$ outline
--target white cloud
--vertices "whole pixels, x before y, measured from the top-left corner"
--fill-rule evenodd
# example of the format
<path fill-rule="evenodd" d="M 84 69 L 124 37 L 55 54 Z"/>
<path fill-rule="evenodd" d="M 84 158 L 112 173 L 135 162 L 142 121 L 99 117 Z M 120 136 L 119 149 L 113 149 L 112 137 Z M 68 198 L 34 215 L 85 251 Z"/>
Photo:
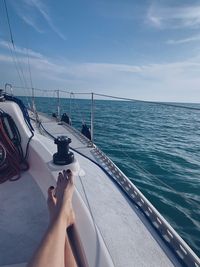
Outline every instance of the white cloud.
<path fill-rule="evenodd" d="M 136 65 L 120 64 L 98 63 L 93 63 L 87 62 L 83 63 L 69 62 L 60 62 L 44 56 L 34 51 L 30 50 L 30 62 L 34 86 L 37 87 L 53 89 L 61 89 L 66 88 L 70 91 L 77 87 L 81 90 L 113 94 L 126 97 L 130 97 L 149 100 L 174 101 L 198 101 L 198 96 L 200 100 L 200 93 L 198 93 L 200 86 L 200 56 L 190 59 L 178 62 L 165 63 L 161 64 Z M 17 83 L 16 72 L 13 66 L 12 57 L 0 53 L 0 76 L 5 78 L 5 82 L 14 81 L 15 85 Z M 16 47 L 18 54 L 18 58 L 24 68 L 24 72 L 27 82 L 29 78 L 26 52 L 26 48 Z M 7 45 L 3 43 L 4 49 Z"/>
<path fill-rule="evenodd" d="M 11 56 L 3 55 L 5 54 L 0 54 L 0 62 L 11 63 L 12 63 L 12 57 Z"/>
<path fill-rule="evenodd" d="M 197 35 L 193 36 L 187 38 L 174 40 L 168 40 L 167 43 L 172 45 L 181 44 L 193 42 L 198 41 L 200 41 L 200 35 Z"/>
<path fill-rule="evenodd" d="M 157 27 L 161 27 L 161 25 L 164 29 L 165 27 L 176 28 L 182 28 L 186 27 L 191 28 L 196 28 L 200 26 L 200 5 L 187 6 L 181 5 L 183 6 L 175 6 L 171 7 L 167 6 L 158 6 L 154 4 L 155 5 L 151 5 L 148 11 L 147 16 L 148 21 L 154 26 Z"/>
<path fill-rule="evenodd" d="M 161 23 L 161 18 L 154 16 L 151 14 L 150 15 L 149 13 L 148 18 L 154 26 L 158 27 L 159 28 L 160 28 L 162 24 Z"/>
<path fill-rule="evenodd" d="M 25 5 L 25 9 L 24 7 L 19 8 L 15 6 L 17 9 L 18 14 L 21 19 L 27 24 L 32 27 L 37 31 L 40 33 L 44 32 L 38 24 L 37 19 L 33 17 L 35 11 L 42 16 L 42 18 L 46 21 L 49 26 L 61 39 L 66 40 L 66 38 L 64 34 L 56 27 L 50 15 L 50 13 L 47 6 L 41 1 L 39 0 L 22 0 Z"/>
<path fill-rule="evenodd" d="M 21 13 L 20 14 L 21 19 L 23 19 L 25 23 L 34 28 L 37 32 L 42 33 L 44 32 L 37 24 L 33 18 L 32 19 L 30 15 L 27 16 Z"/>
<path fill-rule="evenodd" d="M 27 56 L 27 53 L 29 57 L 32 57 L 43 58 L 43 56 L 41 54 L 30 49 L 18 47 L 19 46 L 15 46 L 15 50 L 16 52 L 25 56 Z M 11 48 L 12 50 L 12 46 L 11 42 L 7 42 L 7 41 L 0 40 L 0 47 L 4 48 L 8 50 Z"/>

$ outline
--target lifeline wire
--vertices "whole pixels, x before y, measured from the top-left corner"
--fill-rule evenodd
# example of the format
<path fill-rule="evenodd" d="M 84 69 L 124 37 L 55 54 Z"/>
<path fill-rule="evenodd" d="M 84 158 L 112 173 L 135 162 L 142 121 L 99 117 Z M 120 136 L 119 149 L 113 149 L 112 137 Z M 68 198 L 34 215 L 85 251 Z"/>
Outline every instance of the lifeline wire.
<path fill-rule="evenodd" d="M 139 102 L 148 104 L 152 104 L 156 105 L 165 106 L 173 107 L 183 109 L 193 110 L 200 111 L 200 108 L 194 107 L 186 106 L 182 104 L 173 104 L 164 102 L 148 101 L 136 99 L 131 98 L 121 97 L 110 95 L 105 94 L 93 93 L 94 97 L 95 95 L 97 96 L 109 98 L 113 98 L 114 99 L 127 101 L 134 102 Z M 72 92 L 61 90 L 59 90 L 60 92 L 72 94 L 81 95 L 90 95 L 90 97 L 92 93 L 88 92 L 79 93 L 77 92 L 74 93 Z M 55 90 L 49 90 L 38 88 L 34 88 L 34 90 L 39 91 L 53 92 Z M 24 88 L 26 87 L 18 86 L 12 86 L 15 88 Z M 28 87 L 26 88 L 30 89 L 32 88 Z"/>
<path fill-rule="evenodd" d="M 150 104 L 160 105 L 165 106 L 174 107 L 184 109 L 186 109 L 200 111 L 200 108 L 191 107 L 183 105 L 172 104 L 163 102 L 149 101 L 135 99 L 131 98 L 119 97 L 110 95 L 94 93 L 94 95 L 104 97 L 111 98 L 115 99 L 128 101 L 133 102 L 140 102 Z"/>

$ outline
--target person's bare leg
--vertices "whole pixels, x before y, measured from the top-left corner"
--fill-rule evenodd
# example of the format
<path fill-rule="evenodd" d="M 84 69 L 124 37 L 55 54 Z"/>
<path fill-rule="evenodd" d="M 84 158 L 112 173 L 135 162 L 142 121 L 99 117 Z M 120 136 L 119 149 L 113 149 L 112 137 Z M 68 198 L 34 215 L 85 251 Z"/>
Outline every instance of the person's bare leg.
<path fill-rule="evenodd" d="M 65 267 L 69 267 L 74 266 L 72 267 L 77 267 L 77 265 L 71 248 L 68 237 L 67 232 L 66 235 L 65 245 L 64 252 L 64 257 Z M 57 200 L 55 195 L 55 191 L 54 187 L 50 187 L 48 191 L 48 202 L 47 200 L 49 211 L 50 221 L 52 221 L 55 215 L 56 209 L 56 204 Z M 71 215 L 71 225 L 74 223 L 75 219 L 74 213 L 72 210 Z M 70 175 L 72 175 L 73 174 L 68 172 L 67 174 Z M 64 174 L 66 175 L 66 173 Z"/>
<path fill-rule="evenodd" d="M 66 229 L 72 222 L 72 217 L 73 211 L 71 202 L 74 189 L 74 184 L 72 175 L 71 174 L 67 180 L 66 172 L 62 172 L 64 173 L 59 173 L 57 184 L 56 193 L 56 202 L 55 211 L 46 233 L 42 240 L 40 245 L 30 262 L 27 266 L 30 267 L 65 267 L 65 253 L 64 249 L 66 241 Z"/>

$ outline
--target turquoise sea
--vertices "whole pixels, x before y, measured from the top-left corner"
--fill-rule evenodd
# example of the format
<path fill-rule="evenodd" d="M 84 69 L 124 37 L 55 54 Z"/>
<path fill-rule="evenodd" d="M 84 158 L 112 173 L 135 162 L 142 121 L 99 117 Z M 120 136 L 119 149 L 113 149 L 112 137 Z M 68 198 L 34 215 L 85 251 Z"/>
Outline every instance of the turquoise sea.
<path fill-rule="evenodd" d="M 140 102 L 117 101 L 105 100 L 95 100 L 95 115 L 94 136 L 95 142 L 134 183 L 144 194 L 199 256 L 200 256 L 200 110 L 192 110 L 169 106 Z M 60 99 L 61 112 L 71 113 L 72 122 L 73 126 L 80 130 L 81 128 L 81 121 L 84 120 L 90 127 L 90 100 L 72 99 L 70 108 L 70 99 Z M 56 111 L 57 99 L 42 97 L 35 98 L 36 110 L 44 112 L 50 115 Z M 200 104 L 184 104 L 188 106 L 200 108 Z M 23 98 L 25 102 L 28 100 Z"/>

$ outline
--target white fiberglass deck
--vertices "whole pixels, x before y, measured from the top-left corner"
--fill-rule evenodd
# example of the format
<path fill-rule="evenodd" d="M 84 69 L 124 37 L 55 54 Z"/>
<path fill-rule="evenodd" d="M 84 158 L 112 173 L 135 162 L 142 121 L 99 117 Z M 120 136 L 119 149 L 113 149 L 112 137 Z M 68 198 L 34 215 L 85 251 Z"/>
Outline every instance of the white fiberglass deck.
<path fill-rule="evenodd" d="M 0 210 L 0 266 L 4 266 L 16 264 L 20 264 L 19 266 L 23 266 L 22 263 L 29 260 L 37 246 L 48 224 L 48 215 L 45 197 L 39 189 L 36 182 L 30 174 L 27 172 L 22 175 L 21 179 L 15 182 L 7 182 L 0 185 L 0 201 L 1 205 Z"/>
<path fill-rule="evenodd" d="M 87 206 L 88 205 L 88 201 L 91 208 L 94 219 L 101 233 L 115 265 L 120 267 L 125 266 L 174 266 L 174 264 L 179 267 L 179 264 L 163 243 L 144 217 L 136 207 L 130 203 L 109 178 L 99 167 L 92 163 L 87 159 L 75 153 L 75 155 L 79 162 L 81 168 L 80 175 L 76 177 L 76 186 Z M 87 148 L 87 143 L 74 135 L 68 126 L 64 125 L 59 125 L 54 121 L 41 117 L 45 129 L 55 136 L 62 135 L 66 135 L 72 139 L 71 146 L 81 152 L 94 159 L 92 152 L 92 148 Z M 55 146 L 52 141 L 45 139 L 44 144 L 53 154 L 56 150 Z M 87 196 L 87 201 L 84 194 L 82 185 L 83 183 Z M 170 256 L 171 260 L 166 256 L 166 252 Z M 173 264 L 171 261 L 173 258 Z"/>
<path fill-rule="evenodd" d="M 75 181 L 76 188 L 73 199 L 73 205 L 75 210 L 77 227 L 83 244 L 88 261 L 90 267 L 103 267 L 112 266 L 123 267 L 146 266 L 160 267 L 171 266 L 180 266 L 178 260 L 165 244 L 140 210 L 134 205 L 127 198 L 100 167 L 96 165 L 88 159 L 75 152 L 76 164 L 80 166 Z M 31 256 L 38 244 L 48 224 L 48 214 L 46 205 L 47 189 L 50 185 L 55 185 L 58 172 L 69 166 L 55 166 L 52 162 L 52 156 L 56 151 L 56 146 L 51 138 L 48 137 L 45 132 L 36 130 L 35 135 L 30 144 L 29 153 L 29 158 L 30 168 L 28 172 L 24 173 L 21 179 L 15 182 L 6 182 L 0 186 L 0 200 L 1 204 L 0 213 L 0 266 L 8 266 L 19 267 L 24 266 Z M 88 147 L 88 142 L 67 125 L 59 125 L 55 120 L 40 116 L 46 130 L 55 136 L 62 135 L 66 135 L 72 139 L 71 146 L 87 156 L 98 162 L 98 158 L 94 155 L 95 148 Z M 23 120 L 18 125 L 18 127 L 25 127 Z M 12 115 L 20 113 L 19 109 Z"/>

